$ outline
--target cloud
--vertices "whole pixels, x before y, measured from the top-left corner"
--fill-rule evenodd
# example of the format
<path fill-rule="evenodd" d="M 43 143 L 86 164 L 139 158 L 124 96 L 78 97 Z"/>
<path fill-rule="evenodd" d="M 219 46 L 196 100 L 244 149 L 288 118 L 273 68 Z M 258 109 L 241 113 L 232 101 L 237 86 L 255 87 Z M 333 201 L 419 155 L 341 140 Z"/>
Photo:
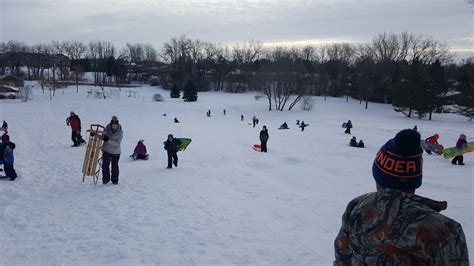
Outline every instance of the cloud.
<path fill-rule="evenodd" d="M 419 0 L 415 1 L 407 0 L 392 1 L 384 0 L 348 0 L 344 1 L 328 0 L 240 0 L 85 0 L 46 0 L 42 1 L 28 0 L 1 0 L 1 21 L 0 36 L 3 41 L 12 39 L 25 41 L 29 43 L 48 42 L 52 40 L 109 40 L 119 45 L 131 42 L 151 43 L 159 46 L 171 37 L 185 34 L 189 37 L 209 41 L 223 43 L 233 43 L 251 39 L 260 40 L 265 43 L 283 44 L 318 43 L 334 40 L 346 40 L 354 42 L 368 42 L 379 32 L 397 33 L 405 31 L 413 33 L 430 35 L 435 39 L 445 42 L 454 47 L 467 47 L 466 42 L 460 43 L 462 39 L 471 38 L 472 22 L 471 7 L 463 0 Z"/>

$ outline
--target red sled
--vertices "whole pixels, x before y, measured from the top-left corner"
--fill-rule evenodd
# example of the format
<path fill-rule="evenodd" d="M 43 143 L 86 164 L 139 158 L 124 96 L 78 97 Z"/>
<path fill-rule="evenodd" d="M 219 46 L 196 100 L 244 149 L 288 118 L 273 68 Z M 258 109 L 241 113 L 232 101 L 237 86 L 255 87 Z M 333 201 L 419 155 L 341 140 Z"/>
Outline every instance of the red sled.
<path fill-rule="evenodd" d="M 256 152 L 261 152 L 261 146 L 257 144 L 254 144 L 253 146 L 253 150 L 258 151 Z"/>
<path fill-rule="evenodd" d="M 443 154 L 444 146 L 440 144 L 432 144 L 425 142 L 427 141 L 421 140 L 421 146 L 428 154 L 428 152 L 432 152 L 438 155 L 439 155 Z"/>

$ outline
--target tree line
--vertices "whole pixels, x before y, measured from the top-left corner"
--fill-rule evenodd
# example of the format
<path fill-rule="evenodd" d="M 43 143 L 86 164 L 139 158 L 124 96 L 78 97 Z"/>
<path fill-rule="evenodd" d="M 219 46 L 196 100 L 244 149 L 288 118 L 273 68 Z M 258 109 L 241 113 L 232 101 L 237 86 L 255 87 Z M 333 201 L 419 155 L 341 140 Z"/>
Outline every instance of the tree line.
<path fill-rule="evenodd" d="M 290 110 L 300 102 L 310 106 L 308 95 L 356 98 L 368 108 L 368 102 L 391 103 L 394 109 L 407 115 L 431 118 L 431 113 L 442 111 L 443 106 L 452 105 L 462 114 L 472 119 L 474 114 L 473 61 L 471 57 L 456 64 L 453 60 L 453 55 L 447 46 L 431 37 L 404 32 L 399 34 L 380 33 L 368 43 L 359 44 L 341 43 L 319 46 L 289 47 L 267 47 L 257 40 L 234 45 L 221 45 L 182 36 L 171 38 L 158 49 L 149 44 L 128 43 L 119 50 L 109 41 L 92 41 L 87 44 L 76 41 L 53 41 L 48 44 L 27 45 L 18 41 L 0 42 L 0 74 L 8 72 L 30 79 L 69 80 L 80 80 L 84 72 L 93 72 L 95 83 L 129 83 L 133 81 L 149 82 L 174 92 L 187 90 L 204 91 L 209 90 L 235 92 L 257 91 L 267 101 L 269 110 Z M 21 67 L 27 71 L 20 71 Z"/>

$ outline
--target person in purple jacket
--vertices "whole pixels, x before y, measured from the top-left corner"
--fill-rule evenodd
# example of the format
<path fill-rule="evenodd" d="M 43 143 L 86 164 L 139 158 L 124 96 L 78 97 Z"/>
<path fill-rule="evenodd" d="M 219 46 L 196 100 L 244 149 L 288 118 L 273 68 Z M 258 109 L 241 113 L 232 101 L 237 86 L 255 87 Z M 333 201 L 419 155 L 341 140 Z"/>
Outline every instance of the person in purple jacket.
<path fill-rule="evenodd" d="M 456 144 L 456 147 L 460 149 L 462 149 L 465 144 L 467 143 L 466 139 L 466 135 L 465 134 L 461 134 Z M 459 155 L 454 157 L 451 163 L 454 164 L 464 165 L 463 160 L 463 155 Z"/>
<path fill-rule="evenodd" d="M 140 159 L 144 160 L 148 160 L 149 156 L 147 153 L 147 150 L 145 145 L 144 144 L 144 140 L 142 139 L 140 139 L 137 144 L 134 150 L 134 152 L 132 156 L 134 160 Z"/>

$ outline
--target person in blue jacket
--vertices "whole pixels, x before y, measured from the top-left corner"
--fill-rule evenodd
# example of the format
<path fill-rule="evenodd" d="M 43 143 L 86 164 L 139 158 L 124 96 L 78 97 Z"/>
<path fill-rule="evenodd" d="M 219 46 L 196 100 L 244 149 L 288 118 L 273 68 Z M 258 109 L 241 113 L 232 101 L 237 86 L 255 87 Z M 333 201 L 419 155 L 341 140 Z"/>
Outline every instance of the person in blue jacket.
<path fill-rule="evenodd" d="M 14 163 L 14 157 L 13 150 L 15 149 L 16 145 L 12 142 L 10 140 L 9 135 L 4 135 L 3 141 L 0 146 L 0 164 L 3 164 L 6 177 L 11 179 L 10 180 L 12 181 L 16 179 L 17 175 L 13 165 Z"/>

